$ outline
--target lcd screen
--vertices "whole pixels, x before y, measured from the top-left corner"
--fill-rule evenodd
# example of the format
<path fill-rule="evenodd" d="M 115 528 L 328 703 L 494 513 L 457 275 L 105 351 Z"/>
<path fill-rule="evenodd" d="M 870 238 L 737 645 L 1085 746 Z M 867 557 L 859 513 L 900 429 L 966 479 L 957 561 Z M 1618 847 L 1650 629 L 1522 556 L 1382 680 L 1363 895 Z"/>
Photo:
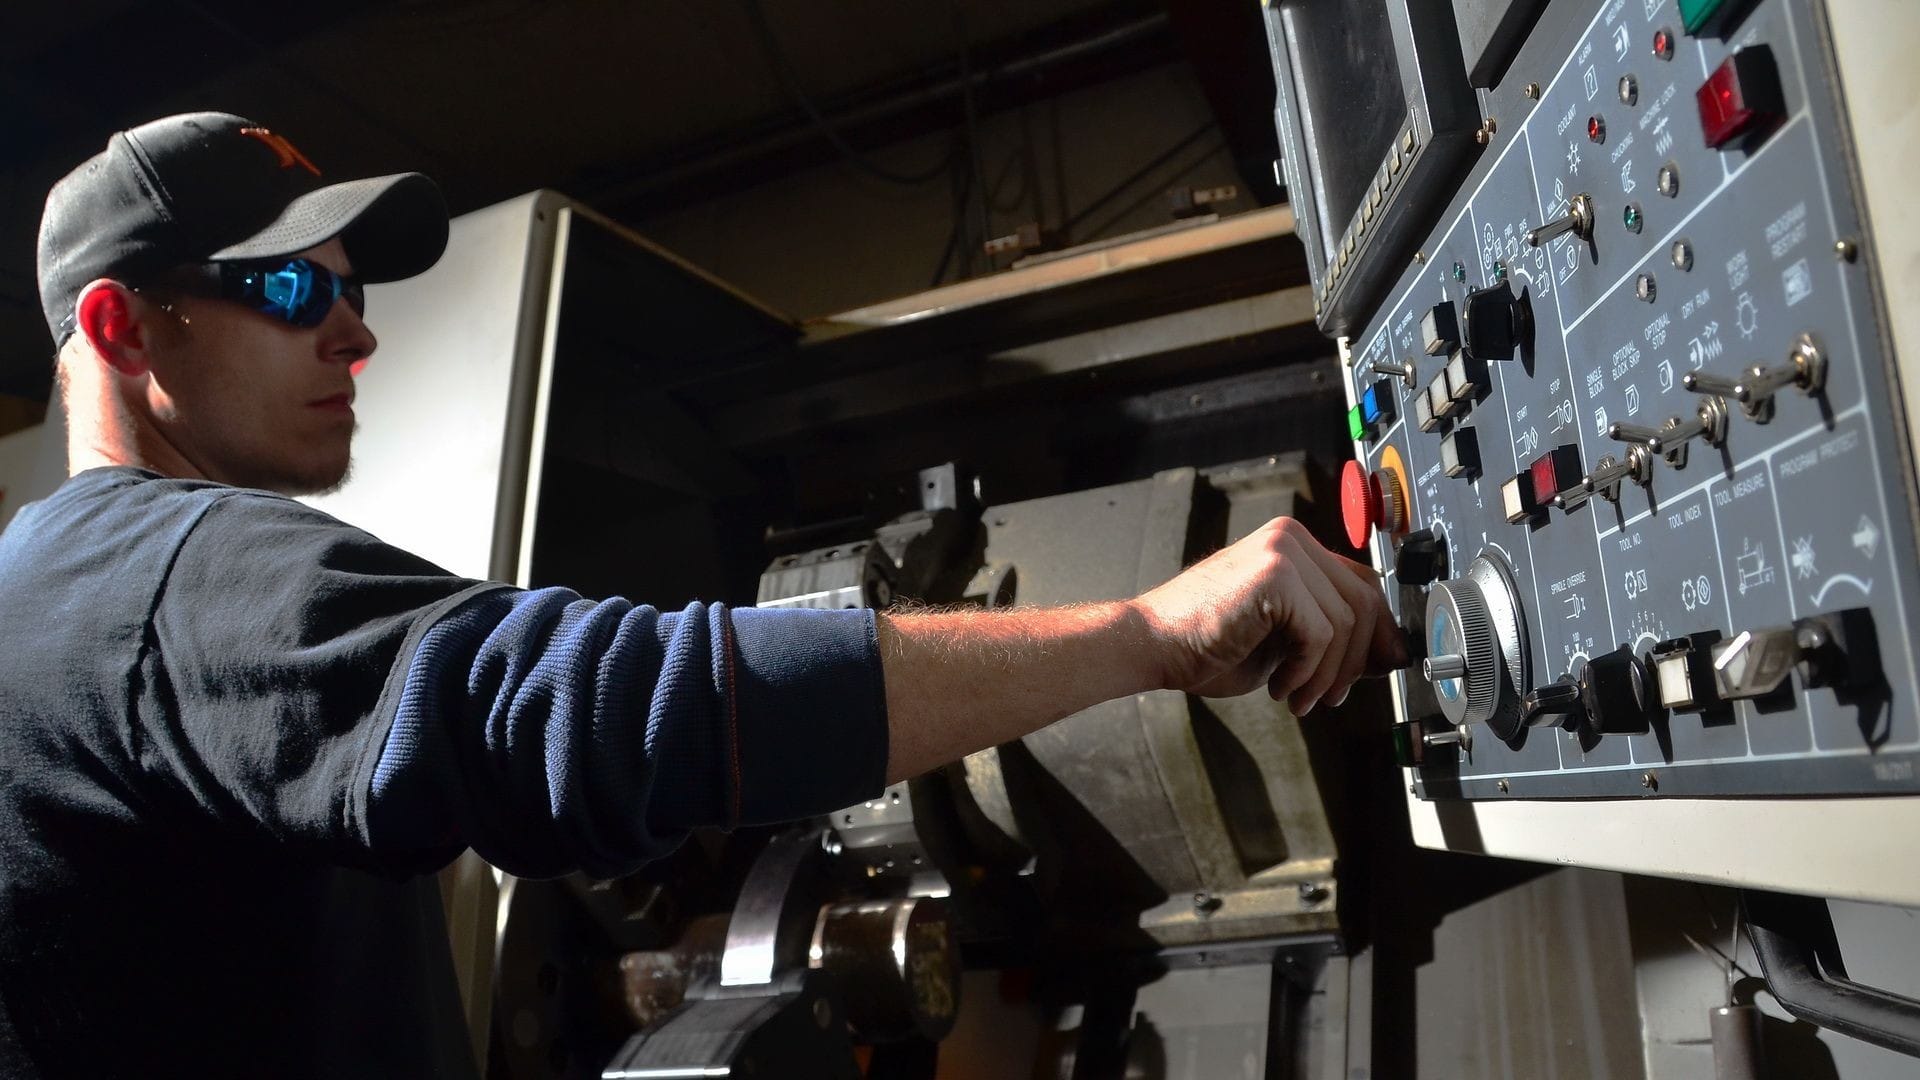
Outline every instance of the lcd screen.
<path fill-rule="evenodd" d="M 1393 142 L 1408 122 L 1408 111 L 1385 0 L 1286 0 L 1282 7 L 1307 146 L 1312 147 L 1312 183 L 1325 257 L 1331 262 L 1341 238 Z"/>

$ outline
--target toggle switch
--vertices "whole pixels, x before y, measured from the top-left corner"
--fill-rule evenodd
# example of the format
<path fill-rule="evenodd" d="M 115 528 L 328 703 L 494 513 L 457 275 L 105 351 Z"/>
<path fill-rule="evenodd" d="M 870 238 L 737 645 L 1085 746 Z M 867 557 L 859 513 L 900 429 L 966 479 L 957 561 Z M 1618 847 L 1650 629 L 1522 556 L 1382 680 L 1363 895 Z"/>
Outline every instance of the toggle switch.
<path fill-rule="evenodd" d="M 1661 455 L 1668 464 L 1677 469 L 1685 467 L 1688 459 L 1688 443 L 1695 438 L 1701 438 L 1708 446 L 1716 448 L 1724 444 L 1727 435 L 1728 417 L 1724 399 L 1718 396 L 1708 396 L 1701 399 L 1691 419 L 1670 418 L 1658 429 L 1618 422 L 1608 427 L 1607 436 L 1612 440 L 1641 445 L 1649 452 Z"/>
<path fill-rule="evenodd" d="M 1458 747 L 1461 752 L 1471 753 L 1472 745 L 1471 728 L 1464 726 L 1448 725 L 1437 730 L 1429 730 L 1425 721 L 1415 720 L 1393 725 L 1391 733 L 1397 764 L 1403 768 L 1418 768 L 1433 758 L 1433 750 L 1442 747 Z"/>
<path fill-rule="evenodd" d="M 1583 497 L 1599 496 L 1611 502 L 1618 502 L 1624 481 L 1630 480 L 1643 487 L 1651 485 L 1654 455 L 1644 445 L 1635 443 L 1627 448 L 1624 459 L 1616 459 L 1611 455 L 1604 455 L 1596 464 L 1595 469 L 1584 477 L 1580 485 Z"/>
<path fill-rule="evenodd" d="M 1368 369 L 1375 374 L 1399 378 L 1410 389 L 1416 388 L 1417 382 L 1417 369 L 1413 359 L 1402 362 L 1383 359 L 1371 361 Z"/>
<path fill-rule="evenodd" d="M 1785 363 L 1771 367 L 1755 364 L 1733 380 L 1703 372 L 1688 373 L 1681 381 L 1685 389 L 1698 393 L 1720 396 L 1739 404 L 1747 418 L 1763 424 L 1771 420 L 1775 412 L 1774 395 L 1790 386 L 1811 397 L 1824 391 L 1827 362 L 1823 351 L 1811 335 L 1802 334 L 1796 341 Z"/>
<path fill-rule="evenodd" d="M 1539 247 L 1562 235 L 1571 233 L 1584 242 L 1590 240 L 1593 234 L 1595 219 L 1595 209 L 1591 196 L 1584 192 L 1573 196 L 1569 201 L 1567 211 L 1559 217 L 1527 231 L 1524 238 L 1530 246 Z"/>

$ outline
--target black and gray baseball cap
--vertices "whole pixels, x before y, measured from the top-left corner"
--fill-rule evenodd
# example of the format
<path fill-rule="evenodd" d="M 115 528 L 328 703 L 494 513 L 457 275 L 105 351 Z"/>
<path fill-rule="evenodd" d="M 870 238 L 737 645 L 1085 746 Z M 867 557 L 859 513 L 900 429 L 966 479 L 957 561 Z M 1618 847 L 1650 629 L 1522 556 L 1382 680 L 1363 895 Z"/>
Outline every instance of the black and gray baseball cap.
<path fill-rule="evenodd" d="M 57 345 L 74 331 L 75 304 L 82 288 L 99 277 L 139 285 L 182 264 L 286 257 L 339 236 L 361 282 L 387 282 L 413 276 L 431 267 L 445 250 L 449 213 L 435 184 L 419 172 L 327 183 L 315 165 L 286 138 L 242 117 L 214 111 L 170 116 L 112 135 L 104 149 L 57 182 L 48 195 L 39 233 L 37 269 L 43 310 Z"/>

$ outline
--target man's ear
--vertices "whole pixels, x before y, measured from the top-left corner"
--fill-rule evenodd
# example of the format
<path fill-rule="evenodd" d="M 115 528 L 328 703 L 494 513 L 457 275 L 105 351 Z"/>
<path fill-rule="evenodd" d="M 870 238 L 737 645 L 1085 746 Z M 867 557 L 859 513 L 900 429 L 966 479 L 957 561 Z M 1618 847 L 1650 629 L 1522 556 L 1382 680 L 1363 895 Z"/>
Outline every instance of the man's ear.
<path fill-rule="evenodd" d="M 90 283 L 83 289 L 76 302 L 76 332 L 84 337 L 95 352 L 116 372 L 131 377 L 140 377 L 150 371 L 149 347 L 151 336 L 141 317 L 145 306 L 127 286 L 110 279 L 101 279 Z"/>

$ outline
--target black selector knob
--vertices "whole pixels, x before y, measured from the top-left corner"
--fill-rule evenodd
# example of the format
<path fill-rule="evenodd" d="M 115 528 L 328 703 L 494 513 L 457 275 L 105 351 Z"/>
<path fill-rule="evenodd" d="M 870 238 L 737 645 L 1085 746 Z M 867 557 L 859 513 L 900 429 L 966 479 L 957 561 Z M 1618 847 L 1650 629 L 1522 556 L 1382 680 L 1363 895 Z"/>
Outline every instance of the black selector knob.
<path fill-rule="evenodd" d="M 1628 646 L 1623 647 L 1589 660 L 1581 666 L 1580 678 L 1587 725 L 1591 731 L 1604 734 L 1644 734 L 1650 730 L 1654 693 L 1645 666 Z"/>
<path fill-rule="evenodd" d="M 1624 645 L 1614 651 L 1583 662 L 1576 672 L 1526 694 L 1521 703 L 1522 723 L 1529 727 L 1556 726 L 1587 736 L 1648 733 L 1653 709 L 1653 691 L 1645 664 Z"/>
<path fill-rule="evenodd" d="M 1446 575 L 1446 548 L 1432 530 L 1424 529 L 1409 533 L 1399 545 L 1395 557 L 1395 573 L 1402 584 L 1415 587 L 1423 587 Z"/>
<path fill-rule="evenodd" d="M 1512 360 L 1520 350 L 1531 348 L 1533 330 L 1530 294 L 1524 287 L 1518 297 L 1513 293 L 1510 283 L 1503 281 L 1497 285 L 1469 293 L 1463 301 L 1460 319 L 1461 349 L 1478 360 Z"/>

